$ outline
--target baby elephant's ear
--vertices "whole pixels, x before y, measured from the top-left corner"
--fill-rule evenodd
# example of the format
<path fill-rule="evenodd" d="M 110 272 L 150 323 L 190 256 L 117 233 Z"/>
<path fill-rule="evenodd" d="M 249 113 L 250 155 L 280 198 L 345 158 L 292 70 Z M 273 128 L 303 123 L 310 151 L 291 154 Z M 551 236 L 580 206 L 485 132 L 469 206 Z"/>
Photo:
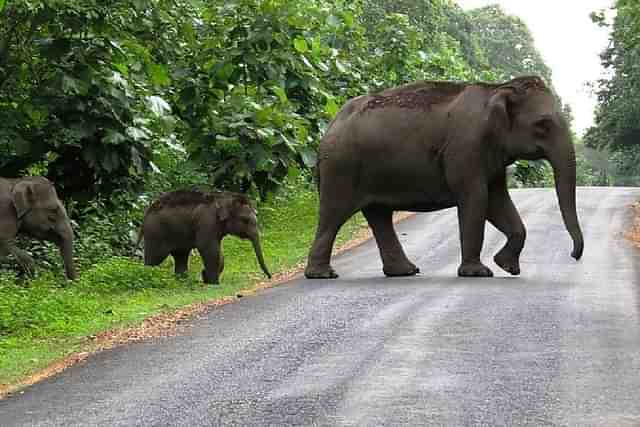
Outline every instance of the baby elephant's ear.
<path fill-rule="evenodd" d="M 231 215 L 230 204 L 228 200 L 216 200 L 215 202 L 216 212 L 217 218 L 221 221 L 226 221 L 230 216 Z"/>
<path fill-rule="evenodd" d="M 12 199 L 17 215 L 17 219 L 20 220 L 32 209 L 35 203 L 35 193 L 31 182 L 24 181 L 20 181 L 12 188 Z"/>

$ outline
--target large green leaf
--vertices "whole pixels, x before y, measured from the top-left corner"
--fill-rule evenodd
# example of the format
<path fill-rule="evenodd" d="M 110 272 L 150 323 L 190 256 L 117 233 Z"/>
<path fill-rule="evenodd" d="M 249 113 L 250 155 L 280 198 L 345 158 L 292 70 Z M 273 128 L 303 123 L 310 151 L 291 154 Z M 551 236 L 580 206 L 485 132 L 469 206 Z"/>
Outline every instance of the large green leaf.
<path fill-rule="evenodd" d="M 164 65 L 160 64 L 149 64 L 149 72 L 151 76 L 152 83 L 157 86 L 168 86 L 171 82 L 167 69 Z"/>
<path fill-rule="evenodd" d="M 106 131 L 106 135 L 103 139 L 104 143 L 118 145 L 123 143 L 127 141 L 127 137 L 121 133 L 113 129 L 109 129 Z"/>
<path fill-rule="evenodd" d="M 306 167 L 311 168 L 315 167 L 317 162 L 317 152 L 309 147 L 304 147 L 300 150 L 300 154 L 303 161 Z"/>
<path fill-rule="evenodd" d="M 305 53 L 309 51 L 307 43 L 304 39 L 300 38 L 296 38 L 293 43 L 296 50 L 301 53 Z"/>

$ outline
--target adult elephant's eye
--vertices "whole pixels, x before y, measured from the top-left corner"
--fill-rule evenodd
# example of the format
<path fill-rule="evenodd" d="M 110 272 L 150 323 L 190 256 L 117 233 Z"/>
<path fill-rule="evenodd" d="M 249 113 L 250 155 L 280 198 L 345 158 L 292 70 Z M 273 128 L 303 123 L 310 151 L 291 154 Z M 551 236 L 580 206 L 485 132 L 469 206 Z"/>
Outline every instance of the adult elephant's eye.
<path fill-rule="evenodd" d="M 544 118 L 536 121 L 533 125 L 534 130 L 534 134 L 536 137 L 543 138 L 547 136 L 551 131 L 553 124 L 552 120 L 549 118 Z"/>

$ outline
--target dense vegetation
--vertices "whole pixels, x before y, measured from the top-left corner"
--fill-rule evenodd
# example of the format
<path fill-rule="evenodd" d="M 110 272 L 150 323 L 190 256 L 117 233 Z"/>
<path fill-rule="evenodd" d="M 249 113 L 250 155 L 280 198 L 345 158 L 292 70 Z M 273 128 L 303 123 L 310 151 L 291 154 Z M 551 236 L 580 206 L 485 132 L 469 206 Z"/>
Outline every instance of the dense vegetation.
<path fill-rule="evenodd" d="M 597 161 L 593 163 L 595 183 L 603 185 L 640 185 L 640 69 L 638 65 L 640 58 L 640 5 L 637 1 L 627 0 L 617 0 L 614 7 L 615 18 L 609 21 L 607 11 L 601 11 L 592 15 L 594 22 L 611 30 L 609 46 L 601 55 L 602 64 L 607 72 L 606 77 L 598 82 L 597 89 L 599 104 L 594 125 L 584 137 L 586 148 Z"/>
<path fill-rule="evenodd" d="M 520 74 L 539 74 L 550 80 L 550 71 L 541 58 L 524 23 L 493 5 L 466 13 L 453 2 L 441 0 L 362 0 L 358 1 L 318 0 L 302 3 L 291 0 L 242 0 L 203 2 L 180 0 L 120 0 L 106 3 L 98 0 L 15 0 L 0 3 L 0 160 L 0 177 L 42 173 L 54 181 L 78 224 L 81 269 L 113 255 L 132 255 L 132 239 L 146 202 L 161 190 L 196 184 L 247 192 L 264 201 L 293 171 L 310 169 L 315 163 L 315 148 L 323 129 L 348 97 L 419 79 L 505 80 Z M 521 162 L 513 175 L 518 184 L 544 184 L 550 177 L 538 163 Z M 37 243 L 32 248 L 42 264 L 56 263 L 57 256 L 47 256 L 47 250 Z"/>
<path fill-rule="evenodd" d="M 259 201 L 260 217 L 264 217 L 266 258 L 287 258 L 273 267 L 293 266 L 305 253 L 307 239 L 289 248 L 278 223 L 278 210 L 293 218 L 296 209 L 309 214 L 298 226 L 300 237 L 315 227 L 315 201 L 309 170 L 316 162 L 316 146 L 323 131 L 346 98 L 419 79 L 504 81 L 521 74 L 540 74 L 550 82 L 551 76 L 523 22 L 493 5 L 466 13 L 451 0 L 211 0 L 0 0 L 0 177 L 42 174 L 53 180 L 75 223 L 80 280 L 72 285 L 63 283 L 58 255 L 50 246 L 30 240 L 19 243 L 33 254 L 40 266 L 38 279 L 15 283 L 13 273 L 0 277 L 0 350 L 14 349 L 42 339 L 42 334 L 65 337 L 135 318 L 142 300 L 155 311 L 167 302 L 212 295 L 212 291 L 185 282 L 183 294 L 165 269 L 149 272 L 136 261 L 135 237 L 145 205 L 157 194 L 168 189 L 196 185 L 247 192 Z M 514 173 L 515 185 L 545 185 L 551 175 L 537 162 L 520 162 Z M 222 282 L 236 283 L 226 291 L 231 292 L 255 279 L 232 275 L 253 262 L 251 255 L 234 265 L 233 245 L 224 247 L 231 267 Z M 11 268 L 16 264 L 6 259 L 1 266 Z M 269 242 L 269 236 L 280 241 L 278 246 Z"/>
<path fill-rule="evenodd" d="M 98 196 L 110 196 L 115 189 L 143 190 L 146 173 L 157 169 L 165 156 L 189 159 L 212 185 L 264 195 L 277 187 L 292 166 L 307 168 L 315 164 L 315 145 L 324 127 L 347 97 L 417 79 L 504 80 L 518 74 L 538 73 L 550 79 L 550 71 L 542 61 L 523 22 L 493 6 L 466 13 L 452 2 L 440 0 L 389 1 L 385 0 L 336 1 L 242 0 L 203 2 L 179 0 L 58 1 L 50 0 L 15 0 L 4 2 L 0 17 L 0 121 L 0 176 L 17 176 L 29 171 L 42 172 L 54 180 L 63 194 L 83 203 Z"/>

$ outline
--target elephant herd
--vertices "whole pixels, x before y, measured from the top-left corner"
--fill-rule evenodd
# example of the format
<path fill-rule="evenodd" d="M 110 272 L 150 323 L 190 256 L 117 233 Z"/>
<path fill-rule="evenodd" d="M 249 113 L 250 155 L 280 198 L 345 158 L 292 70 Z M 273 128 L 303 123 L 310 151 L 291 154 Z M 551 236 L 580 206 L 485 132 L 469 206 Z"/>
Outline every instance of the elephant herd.
<path fill-rule="evenodd" d="M 225 264 L 220 244 L 225 235 L 231 234 L 252 242 L 260 265 L 267 276 L 271 276 L 264 260 L 258 232 L 256 212 L 246 195 L 229 192 L 205 192 L 190 190 L 180 190 L 165 193 L 148 207 L 140 230 L 138 244 L 143 237 L 145 241 L 144 259 L 145 265 L 160 265 L 170 254 L 174 258 L 176 276 L 187 272 L 189 255 L 193 249 L 197 249 L 203 260 L 202 280 L 206 283 L 217 283 Z M 77 275 L 73 261 L 73 242 L 74 236 L 69 219 L 52 183 L 44 177 L 27 177 L 16 179 L 0 178 L 0 247 L 2 255 L 13 254 L 23 270 L 29 272 L 33 270 L 33 260 L 27 253 L 14 245 L 13 240 L 19 233 L 52 242 L 59 246 L 64 261 L 66 277 L 72 281 Z"/>
<path fill-rule="evenodd" d="M 573 242 L 572 257 L 580 259 L 584 245 L 576 210 L 576 158 L 569 127 L 554 94 L 538 76 L 523 76 L 504 83 L 421 81 L 350 99 L 331 122 L 319 145 L 316 173 L 320 202 L 317 232 L 309 254 L 304 276 L 311 279 L 329 279 L 339 277 L 329 263 L 336 235 L 342 225 L 355 213 L 362 212 L 373 232 L 383 263 L 383 273 L 388 276 L 405 276 L 417 274 L 420 270 L 406 256 L 393 227 L 391 214 L 398 210 L 424 212 L 457 207 L 462 255 L 458 276 L 489 277 L 494 273 L 479 260 L 487 220 L 506 236 L 507 241 L 494 258 L 497 265 L 514 276 L 520 273 L 519 257 L 525 243 L 526 229 L 508 193 L 506 167 L 518 160 L 547 159 L 552 166 L 562 219 Z M 265 262 L 258 232 L 256 212 L 247 196 L 238 193 L 179 190 L 163 194 L 147 208 L 140 232 L 140 239 L 144 238 L 144 264 L 157 266 L 170 255 L 174 258 L 176 275 L 186 273 L 190 252 L 196 248 L 203 260 L 202 280 L 206 283 L 217 283 L 225 264 L 220 243 L 229 234 L 251 241 L 262 270 L 271 277 Z M 13 254 L 23 270 L 31 271 L 34 263 L 27 253 L 14 245 L 13 240 L 19 233 L 54 242 L 60 248 L 67 278 L 74 279 L 77 274 L 73 264 L 73 232 L 65 210 L 51 182 L 41 176 L 15 179 L 0 178 L 0 255 Z"/>

